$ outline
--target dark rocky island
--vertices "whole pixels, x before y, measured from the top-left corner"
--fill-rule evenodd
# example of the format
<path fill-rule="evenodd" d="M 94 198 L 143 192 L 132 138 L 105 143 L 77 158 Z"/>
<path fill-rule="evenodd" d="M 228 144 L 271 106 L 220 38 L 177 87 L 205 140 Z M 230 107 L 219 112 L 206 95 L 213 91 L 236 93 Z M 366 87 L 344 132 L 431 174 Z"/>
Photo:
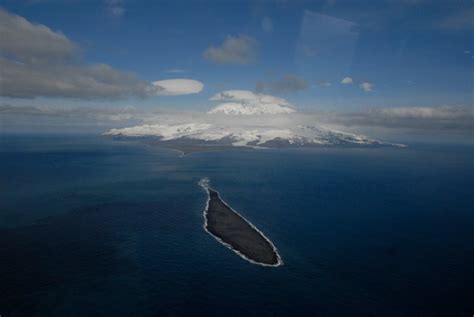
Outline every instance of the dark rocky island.
<path fill-rule="evenodd" d="M 219 241 L 250 262 L 266 266 L 278 266 L 283 264 L 277 250 L 269 239 L 264 236 L 259 230 L 229 206 L 221 199 L 218 192 L 209 187 L 207 179 L 202 179 L 199 184 L 208 192 L 208 202 L 204 212 L 205 222 L 204 229 Z"/>

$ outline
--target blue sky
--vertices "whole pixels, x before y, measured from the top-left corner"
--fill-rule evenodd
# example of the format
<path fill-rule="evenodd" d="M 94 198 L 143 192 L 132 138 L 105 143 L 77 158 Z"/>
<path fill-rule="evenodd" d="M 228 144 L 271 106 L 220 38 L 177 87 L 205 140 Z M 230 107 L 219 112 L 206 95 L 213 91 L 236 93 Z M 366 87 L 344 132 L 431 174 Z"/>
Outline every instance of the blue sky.
<path fill-rule="evenodd" d="M 473 99 L 473 69 L 474 57 L 473 24 L 474 10 L 471 1 L 273 1 L 86 1 L 0 1 L 2 8 L 10 14 L 23 17 L 31 23 L 44 25 L 56 32 L 61 32 L 79 48 L 83 64 L 105 63 L 118 70 L 135 73 L 138 78 L 149 81 L 177 78 L 195 79 L 205 84 L 201 93 L 181 96 L 126 97 L 113 100 L 97 98 L 65 98 L 61 96 L 37 96 L 33 98 L 1 97 L 2 101 L 11 104 L 131 105 L 147 108 L 160 107 L 178 109 L 206 110 L 213 104 L 208 99 L 217 92 L 230 89 L 255 90 L 257 83 L 261 83 L 265 93 L 283 97 L 300 109 L 351 111 L 363 108 L 456 105 L 471 106 Z M 236 39 L 249 39 L 256 58 L 243 63 L 223 62 L 204 53 L 211 47 L 221 48 L 229 37 Z M 344 85 L 339 82 L 345 77 L 353 78 L 353 83 Z M 299 86 L 290 81 L 296 78 L 303 80 L 305 84 Z M 371 92 L 360 88 L 362 83 L 371 84 Z M 167 70 L 182 70 L 182 72 L 167 72 Z"/>

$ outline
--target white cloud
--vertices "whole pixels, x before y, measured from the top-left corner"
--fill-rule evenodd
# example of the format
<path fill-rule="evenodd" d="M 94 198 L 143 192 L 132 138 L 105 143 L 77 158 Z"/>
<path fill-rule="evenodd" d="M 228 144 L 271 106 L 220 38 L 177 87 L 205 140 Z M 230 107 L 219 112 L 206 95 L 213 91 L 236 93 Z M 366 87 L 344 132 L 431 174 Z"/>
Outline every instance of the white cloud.
<path fill-rule="evenodd" d="M 372 111 L 371 114 L 383 115 L 389 117 L 394 118 L 427 119 L 439 119 L 444 120 L 449 119 L 474 118 L 474 108 L 447 106 L 442 107 L 404 107 L 386 108 Z"/>
<path fill-rule="evenodd" d="M 237 36 L 228 36 L 224 41 L 221 46 L 215 47 L 211 46 L 202 54 L 205 58 L 214 62 L 222 64 L 250 64 L 255 62 L 257 54 L 257 41 L 253 38 L 246 36 L 241 35 Z"/>
<path fill-rule="evenodd" d="M 209 111 L 209 113 L 221 113 L 239 115 L 270 114 L 292 113 L 296 111 L 291 108 L 291 104 L 287 101 L 285 99 L 269 95 L 257 93 L 245 90 L 231 90 L 227 91 L 224 91 L 217 94 L 210 98 L 210 100 L 217 101 L 225 101 Z"/>
<path fill-rule="evenodd" d="M 271 32 L 273 29 L 273 23 L 271 18 L 267 16 L 264 16 L 261 23 L 262 24 L 262 28 L 264 32 Z"/>
<path fill-rule="evenodd" d="M 341 84 L 353 84 L 353 79 L 350 77 L 346 77 L 341 80 Z"/>
<path fill-rule="evenodd" d="M 373 91 L 374 84 L 373 84 L 369 82 L 361 82 L 360 84 L 359 82 L 359 87 L 366 92 L 370 92 Z M 344 77 L 341 81 L 340 83 L 343 84 L 347 85 L 354 84 L 354 82 L 353 78 L 349 77 Z"/>
<path fill-rule="evenodd" d="M 56 32 L 43 25 L 33 24 L 23 18 L 0 9 L 0 55 L 1 83 L 0 96 L 31 98 L 42 96 L 57 97 L 68 97 L 85 99 L 100 98 L 117 98 L 129 96 L 145 96 L 153 92 L 157 89 L 146 81 L 139 79 L 133 74 L 117 70 L 106 64 L 86 64 L 81 61 L 78 46 L 60 32 Z"/>
<path fill-rule="evenodd" d="M 332 84 L 330 82 L 323 80 L 319 81 L 316 84 L 321 87 L 330 87 Z"/>
<path fill-rule="evenodd" d="M 180 95 L 192 94 L 201 92 L 204 86 L 202 82 L 196 80 L 188 79 L 170 79 L 164 80 L 154 81 L 152 84 L 159 89 L 154 93 L 157 95 L 165 95 L 169 96 Z"/>
<path fill-rule="evenodd" d="M 255 103 L 276 104 L 284 106 L 290 106 L 291 104 L 287 101 L 285 99 L 265 94 L 261 94 L 246 90 L 228 90 L 216 94 L 210 98 L 210 100 L 217 101 L 229 101 L 249 103 Z"/>
<path fill-rule="evenodd" d="M 125 9 L 123 5 L 123 1 L 121 0 L 106 0 L 106 12 L 111 16 L 117 18 L 119 18 L 123 16 L 126 10 Z"/>
<path fill-rule="evenodd" d="M 187 71 L 188 70 L 178 68 L 175 68 L 171 69 L 167 69 L 163 71 L 166 73 L 186 73 Z"/>
<path fill-rule="evenodd" d="M 176 95 L 195 93 L 202 91 L 203 85 L 200 81 L 186 79 L 159 81 L 153 84 L 139 78 L 134 74 L 115 69 L 107 64 L 87 64 L 81 61 L 78 46 L 61 33 L 53 31 L 44 25 L 33 24 L 23 18 L 0 9 L 0 77 L 1 83 L 0 96 L 23 98 L 46 97 L 66 97 L 84 99 L 122 98 L 131 96 Z M 120 5 L 120 1 L 110 1 L 110 5 Z"/>
<path fill-rule="evenodd" d="M 366 92 L 370 92 L 373 91 L 373 86 L 375 86 L 371 83 L 367 82 L 363 82 L 359 84 L 359 87 Z"/>

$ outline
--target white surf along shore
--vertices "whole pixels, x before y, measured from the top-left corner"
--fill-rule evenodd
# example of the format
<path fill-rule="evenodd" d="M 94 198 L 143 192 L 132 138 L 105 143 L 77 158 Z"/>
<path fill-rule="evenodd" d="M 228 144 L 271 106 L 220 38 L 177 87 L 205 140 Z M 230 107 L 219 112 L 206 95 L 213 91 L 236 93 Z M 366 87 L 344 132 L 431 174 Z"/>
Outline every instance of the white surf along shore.
<path fill-rule="evenodd" d="M 267 267 L 275 267 L 282 266 L 283 262 L 278 250 L 271 241 L 268 237 L 267 237 L 257 228 L 249 221 L 239 213 L 227 204 L 220 196 L 219 192 L 209 186 L 210 180 L 206 177 L 201 179 L 198 183 L 206 192 L 208 197 L 207 198 L 206 205 L 203 213 L 204 219 L 204 230 L 213 237 L 220 243 L 230 249 L 242 258 L 250 263 Z M 211 189 L 218 193 L 220 199 L 223 203 L 226 206 L 233 212 L 246 222 L 249 226 L 260 234 L 269 244 L 275 253 L 277 258 L 277 264 L 268 264 L 255 261 L 249 258 L 231 245 L 225 242 L 220 238 L 208 230 L 207 216 L 207 212 L 209 207 L 210 198 L 210 194 L 209 189 Z"/>

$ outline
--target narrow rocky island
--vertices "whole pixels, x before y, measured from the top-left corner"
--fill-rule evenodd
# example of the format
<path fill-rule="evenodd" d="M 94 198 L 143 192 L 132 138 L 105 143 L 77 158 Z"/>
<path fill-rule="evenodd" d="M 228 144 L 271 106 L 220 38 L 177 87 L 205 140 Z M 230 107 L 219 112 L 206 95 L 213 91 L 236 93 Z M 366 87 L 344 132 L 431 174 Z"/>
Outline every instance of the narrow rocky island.
<path fill-rule="evenodd" d="M 277 250 L 270 240 L 266 237 L 257 228 L 235 211 L 221 199 L 218 192 L 209 187 L 209 180 L 207 178 L 200 180 L 199 185 L 207 191 L 208 195 L 208 201 L 204 213 L 205 222 L 204 225 L 205 230 L 223 244 L 231 249 L 243 258 L 252 263 L 267 266 L 279 266 L 283 264 L 280 256 Z"/>

